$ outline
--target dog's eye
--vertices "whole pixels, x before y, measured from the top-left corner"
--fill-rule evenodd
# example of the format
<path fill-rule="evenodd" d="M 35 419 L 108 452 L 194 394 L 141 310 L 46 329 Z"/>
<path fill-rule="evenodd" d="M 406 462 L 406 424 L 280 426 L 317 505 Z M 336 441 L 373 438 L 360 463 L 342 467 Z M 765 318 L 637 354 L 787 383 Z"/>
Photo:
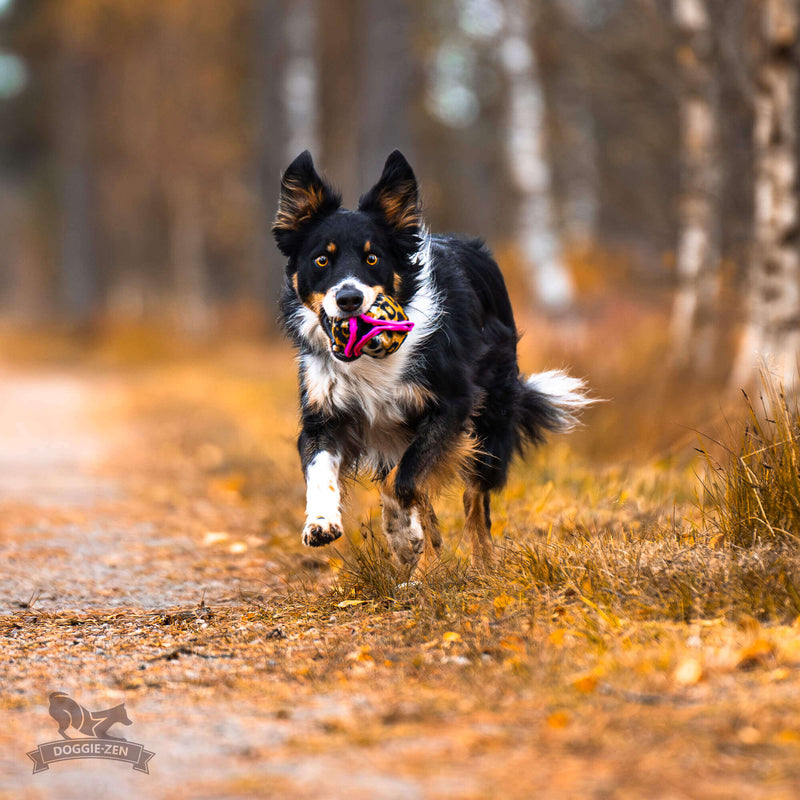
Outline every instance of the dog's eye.
<path fill-rule="evenodd" d="M 375 266 L 378 262 L 378 258 L 376 254 L 371 253 L 366 256 L 366 263 L 370 266 Z"/>
<path fill-rule="evenodd" d="M 315 264 L 319 267 L 327 267 L 329 259 L 326 255 L 319 255 L 315 260 Z"/>

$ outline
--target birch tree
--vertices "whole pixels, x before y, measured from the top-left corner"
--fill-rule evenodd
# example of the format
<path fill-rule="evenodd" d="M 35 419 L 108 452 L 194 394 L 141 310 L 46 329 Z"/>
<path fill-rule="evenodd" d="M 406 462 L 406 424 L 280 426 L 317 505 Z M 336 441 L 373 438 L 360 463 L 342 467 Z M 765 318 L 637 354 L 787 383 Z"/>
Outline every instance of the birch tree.
<path fill-rule="evenodd" d="M 798 236 L 797 105 L 798 79 L 797 54 L 799 0 L 762 0 L 761 17 L 764 50 L 756 86 L 753 142 L 754 148 L 754 238 L 749 280 L 749 317 L 732 379 L 734 386 L 748 385 L 754 377 L 753 367 L 761 357 L 769 360 L 788 390 L 797 387 L 797 356 L 800 345 L 800 255 L 798 251 Z"/>
<path fill-rule="evenodd" d="M 528 0 L 505 0 L 506 25 L 500 53 L 508 84 L 508 113 L 505 136 L 510 171 L 520 195 L 517 225 L 517 245 L 537 297 L 544 307 L 555 314 L 570 309 L 574 299 L 573 282 L 564 261 L 560 239 L 557 231 L 553 202 L 551 172 L 547 157 L 545 127 L 545 102 L 537 63 L 531 42 L 534 34 L 535 16 Z"/>
<path fill-rule="evenodd" d="M 283 277 L 283 266 L 269 234 L 270 222 L 277 212 L 278 186 L 281 173 L 296 156 L 306 148 L 315 153 L 319 147 L 317 114 L 318 96 L 317 22 L 318 0 L 250 0 L 249 6 L 254 25 L 252 44 L 253 96 L 254 159 L 257 178 L 255 219 L 252 234 L 251 284 L 255 299 L 268 311 L 267 318 L 271 320 L 276 306 Z"/>
<path fill-rule="evenodd" d="M 676 265 L 678 284 L 672 312 L 672 340 L 674 359 L 677 364 L 707 371 L 714 358 L 715 330 L 714 319 L 719 288 L 720 220 L 719 86 L 715 68 L 715 47 L 708 0 L 673 0 L 673 13 L 678 35 L 677 64 L 680 77 L 680 130 L 681 190 Z"/>

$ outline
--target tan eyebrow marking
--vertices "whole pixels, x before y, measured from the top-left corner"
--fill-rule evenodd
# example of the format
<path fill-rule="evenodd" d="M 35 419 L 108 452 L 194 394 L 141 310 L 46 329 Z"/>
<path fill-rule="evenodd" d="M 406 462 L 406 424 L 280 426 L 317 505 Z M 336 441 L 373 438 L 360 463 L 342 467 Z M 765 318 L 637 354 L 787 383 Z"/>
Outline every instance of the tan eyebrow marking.
<path fill-rule="evenodd" d="M 364 246 L 364 251 L 365 253 L 369 253 L 371 249 L 371 241 L 367 240 Z"/>
<path fill-rule="evenodd" d="M 337 251 L 337 247 L 335 243 L 331 240 L 327 245 L 326 249 L 329 253 L 333 254 Z"/>

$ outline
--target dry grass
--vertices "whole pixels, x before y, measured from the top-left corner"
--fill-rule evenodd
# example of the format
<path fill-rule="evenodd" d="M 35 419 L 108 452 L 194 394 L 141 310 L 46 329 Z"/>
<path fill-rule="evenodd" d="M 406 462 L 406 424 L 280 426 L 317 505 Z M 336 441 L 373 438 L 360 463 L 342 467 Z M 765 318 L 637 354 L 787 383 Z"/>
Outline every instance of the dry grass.
<path fill-rule="evenodd" d="M 124 388 L 114 410 L 129 436 L 107 473 L 120 480 L 128 494 L 103 512 L 116 526 L 151 525 L 147 591 L 185 581 L 186 602 L 156 614 L 146 608 L 39 611 L 35 604 L 5 617 L 8 695 L 37 708 L 55 674 L 42 654 L 55 654 L 65 666 L 56 674 L 73 678 L 80 669 L 83 693 L 123 690 L 132 707 L 159 699 L 168 709 L 179 705 L 203 729 L 202 717 L 214 701 L 213 712 L 238 724 L 251 710 L 292 732 L 282 745 L 260 750 L 254 764 L 293 763 L 302 755 L 325 764 L 335 780 L 368 764 L 422 783 L 424 797 L 791 797 L 771 791 L 800 780 L 800 737 L 792 702 L 800 685 L 800 647 L 794 622 L 800 616 L 800 560 L 793 549 L 793 538 L 770 534 L 753 510 L 729 512 L 734 534 L 721 527 L 730 489 L 787 495 L 774 507 L 785 515 L 792 508 L 786 441 L 795 446 L 796 416 L 752 416 L 742 453 L 756 483 L 732 461 L 719 457 L 698 508 L 701 466 L 690 429 L 710 430 L 716 440 L 725 426 L 717 397 L 709 400 L 707 386 L 660 386 L 658 398 L 646 371 L 662 361 L 661 342 L 625 354 L 608 346 L 601 355 L 579 342 L 568 358 L 593 382 L 593 363 L 601 364 L 597 393 L 612 400 L 588 415 L 583 433 L 551 443 L 512 470 L 507 490 L 494 503 L 495 566 L 480 573 L 470 561 L 458 496 L 445 496 L 436 504 L 445 542 L 441 559 L 428 557 L 411 577 L 397 569 L 390 559 L 378 523 L 376 492 L 358 485 L 351 489 L 350 537 L 317 552 L 300 547 L 303 487 L 293 440 L 296 427 L 294 372 L 288 349 L 236 346 L 204 358 L 136 364 L 121 371 Z M 15 530 L 34 530 L 39 511 L 21 507 L 4 518 L 9 543 Z M 559 360 L 525 349 L 523 367 L 558 365 Z M 767 517 L 774 532 L 798 530 L 788 516 Z M 438 788 L 432 775 L 466 781 L 466 789 Z M 58 559 L 42 548 L 41 560 L 58 578 Z M 20 542 L 19 553 L 32 561 L 37 542 Z M 220 795 L 238 796 L 230 781 L 219 779 Z M 331 701 L 333 709 L 316 718 L 309 709 Z M 282 797 L 296 789 L 289 771 Z M 723 480 L 717 496 L 709 482 Z"/>
<path fill-rule="evenodd" d="M 702 507 L 704 524 L 718 533 L 728 543 L 741 547 L 755 547 L 766 542 L 796 547 L 800 538 L 800 414 L 797 398 L 787 398 L 783 387 L 764 366 L 761 370 L 761 391 L 757 405 L 744 393 L 746 420 L 740 433 L 731 432 L 732 443 L 720 445 L 725 453 L 720 461 L 703 449 L 707 465 L 707 475 L 703 485 Z"/>

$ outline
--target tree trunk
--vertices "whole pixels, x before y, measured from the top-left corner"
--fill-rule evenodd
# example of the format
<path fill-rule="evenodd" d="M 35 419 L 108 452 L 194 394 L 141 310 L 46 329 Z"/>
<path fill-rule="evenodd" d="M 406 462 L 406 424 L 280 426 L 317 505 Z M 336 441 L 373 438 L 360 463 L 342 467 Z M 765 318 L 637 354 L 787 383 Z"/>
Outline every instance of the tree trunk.
<path fill-rule="evenodd" d="M 796 51 L 798 32 L 798 0 L 763 0 L 762 8 L 764 55 L 759 71 L 755 104 L 754 145 L 754 243 L 748 284 L 750 304 L 748 323 L 732 378 L 734 386 L 747 385 L 755 379 L 754 367 L 760 358 L 767 359 L 789 390 L 797 388 L 797 356 L 800 345 L 800 261 L 798 245 L 797 104 L 798 78 Z"/>
<path fill-rule="evenodd" d="M 358 185 L 359 167 L 359 124 L 363 111 L 360 105 L 359 91 L 363 24 L 363 3 L 359 0 L 339 0 L 339 2 L 321 2 L 320 7 L 320 46 L 321 62 L 327 66 L 320 74 L 320 118 L 323 122 L 320 131 L 320 156 L 317 160 L 322 169 L 342 191 L 346 207 L 353 204 L 364 187 Z"/>
<path fill-rule="evenodd" d="M 199 192 L 195 178 L 174 176 L 167 187 L 170 223 L 169 228 L 169 246 L 178 321 L 185 332 L 193 336 L 207 335 L 211 325 L 208 279 L 205 255 L 205 236 L 201 213 Z"/>
<path fill-rule="evenodd" d="M 678 282 L 672 313 L 672 338 L 673 358 L 677 365 L 707 371 L 713 363 L 715 347 L 715 318 L 719 288 L 720 226 L 719 88 L 715 68 L 715 47 L 707 0 L 673 0 L 673 12 L 679 35 L 677 59 L 681 83 L 680 115 L 681 189 L 676 267 Z"/>
<path fill-rule="evenodd" d="M 516 237 L 520 256 L 526 268 L 535 295 L 544 308 L 552 313 L 563 313 L 569 310 L 574 300 L 574 290 L 571 276 L 564 262 L 559 234 L 557 230 L 553 203 L 551 173 L 547 157 L 545 134 L 545 104 L 538 66 L 531 43 L 534 23 L 527 0 L 505 0 L 506 28 L 501 48 L 501 57 L 508 84 L 508 113 L 505 132 L 510 171 L 520 195 Z"/>
<path fill-rule="evenodd" d="M 360 113 L 359 184 L 361 192 L 377 180 L 387 156 L 394 149 L 399 149 L 413 162 L 410 116 L 414 81 L 414 59 L 411 51 L 411 8 L 407 0 L 372 0 L 364 5 L 364 36 L 360 76 Z"/>
<path fill-rule="evenodd" d="M 276 213 L 281 173 L 296 155 L 288 152 L 287 116 L 284 101 L 284 74 L 287 55 L 284 22 L 287 3 L 283 0 L 251 0 L 253 64 L 252 69 L 253 146 L 251 157 L 254 165 L 253 190 L 255 202 L 249 282 L 253 300 L 263 309 L 270 328 L 274 328 L 277 317 L 277 305 L 283 278 L 283 262 L 269 232 Z"/>
<path fill-rule="evenodd" d="M 93 167 L 90 136 L 90 122 L 91 66 L 84 56 L 65 46 L 59 60 L 59 80 L 55 117 L 59 167 L 59 201 L 61 217 L 59 268 L 62 307 L 70 320 L 80 325 L 88 324 L 96 311 L 100 293 L 98 271 L 96 261 L 93 204 Z"/>

